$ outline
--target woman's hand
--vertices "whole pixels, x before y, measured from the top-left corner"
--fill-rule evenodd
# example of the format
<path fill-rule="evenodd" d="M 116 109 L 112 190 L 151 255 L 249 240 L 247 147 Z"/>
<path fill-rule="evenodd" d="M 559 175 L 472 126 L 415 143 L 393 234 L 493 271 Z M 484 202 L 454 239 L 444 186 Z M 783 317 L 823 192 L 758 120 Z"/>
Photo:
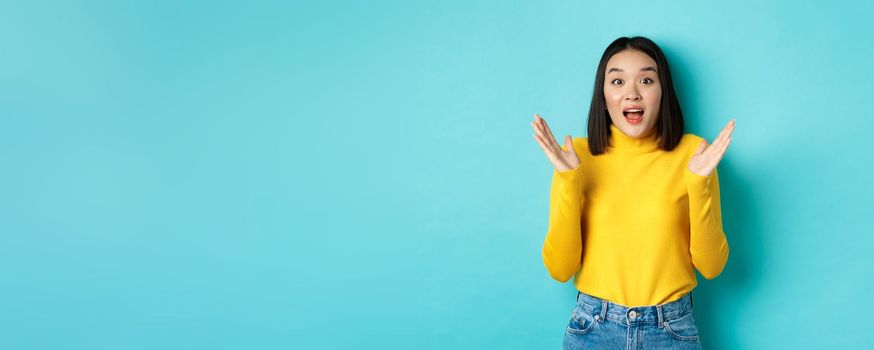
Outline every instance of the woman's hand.
<path fill-rule="evenodd" d="M 688 169 L 694 173 L 703 176 L 709 176 L 719 163 L 727 149 L 731 141 L 731 134 L 734 129 L 735 121 L 733 118 L 723 129 L 713 142 L 713 145 L 708 145 L 706 140 L 703 140 L 696 151 L 690 159 Z"/>
<path fill-rule="evenodd" d="M 580 161 L 573 147 L 572 139 L 570 135 L 565 136 L 565 151 L 560 148 L 546 123 L 538 114 L 535 114 L 535 121 L 531 123 L 535 131 L 534 137 L 541 147 L 550 161 L 557 171 L 563 171 L 575 169 L 580 165 Z"/>

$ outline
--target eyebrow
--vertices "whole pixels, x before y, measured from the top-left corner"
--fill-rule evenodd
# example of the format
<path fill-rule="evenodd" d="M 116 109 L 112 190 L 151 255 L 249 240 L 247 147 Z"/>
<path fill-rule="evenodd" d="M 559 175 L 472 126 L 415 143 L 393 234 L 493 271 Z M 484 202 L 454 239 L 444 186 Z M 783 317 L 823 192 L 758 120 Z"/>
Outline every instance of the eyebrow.
<path fill-rule="evenodd" d="M 657 72 L 657 71 L 654 67 L 650 66 L 648 66 L 640 69 L 641 72 L 646 71 L 650 71 Z M 613 67 L 608 70 L 608 74 L 614 71 L 623 72 L 625 71 L 619 68 Z"/>

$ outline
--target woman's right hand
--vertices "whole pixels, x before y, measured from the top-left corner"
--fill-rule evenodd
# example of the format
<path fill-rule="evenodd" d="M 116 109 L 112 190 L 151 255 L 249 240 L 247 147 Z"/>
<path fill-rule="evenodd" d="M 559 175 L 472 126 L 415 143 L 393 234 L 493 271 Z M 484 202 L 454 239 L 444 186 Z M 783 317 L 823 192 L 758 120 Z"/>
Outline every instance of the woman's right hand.
<path fill-rule="evenodd" d="M 580 161 L 573 147 L 572 139 L 570 135 L 565 136 L 565 148 L 564 150 L 559 146 L 544 119 L 535 113 L 535 121 L 531 123 L 535 131 L 534 139 L 538 142 L 548 158 L 557 171 L 565 171 L 574 169 L 580 166 Z"/>

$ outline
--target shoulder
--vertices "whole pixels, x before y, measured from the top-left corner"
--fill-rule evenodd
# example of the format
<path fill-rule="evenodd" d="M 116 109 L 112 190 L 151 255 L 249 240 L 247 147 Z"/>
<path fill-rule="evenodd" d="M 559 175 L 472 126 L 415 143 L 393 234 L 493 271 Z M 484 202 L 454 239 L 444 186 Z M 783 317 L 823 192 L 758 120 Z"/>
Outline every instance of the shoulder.
<path fill-rule="evenodd" d="M 572 139 L 573 145 L 575 149 L 580 150 L 584 149 L 587 150 L 589 149 L 588 138 L 586 137 L 573 137 Z"/>
<path fill-rule="evenodd" d="M 584 157 L 591 156 L 589 150 L 588 137 L 572 137 L 572 141 L 574 150 L 577 154 L 580 159 Z M 567 150 L 563 142 L 560 144 L 561 150 Z"/>
<path fill-rule="evenodd" d="M 573 137 L 572 140 L 574 148 L 579 157 L 592 156 L 589 150 L 588 137 Z"/>
<path fill-rule="evenodd" d="M 694 153 L 697 149 L 701 143 L 704 138 L 695 134 L 689 133 L 685 133 L 682 138 L 676 149 L 682 153 L 690 155 Z"/>
<path fill-rule="evenodd" d="M 698 135 L 690 133 L 685 133 L 682 138 L 680 144 L 681 146 L 685 146 L 695 148 L 700 144 L 702 140 L 706 140 L 704 138 Z"/>

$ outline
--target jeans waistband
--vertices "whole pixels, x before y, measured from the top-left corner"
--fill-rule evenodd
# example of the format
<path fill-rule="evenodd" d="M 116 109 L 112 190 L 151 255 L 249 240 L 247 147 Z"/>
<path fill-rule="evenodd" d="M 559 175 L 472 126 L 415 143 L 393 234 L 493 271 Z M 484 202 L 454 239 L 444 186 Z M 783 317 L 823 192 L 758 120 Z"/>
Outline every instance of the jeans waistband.
<path fill-rule="evenodd" d="M 577 301 L 578 307 L 591 315 L 600 315 L 600 318 L 614 321 L 622 324 L 643 323 L 652 323 L 660 325 L 665 321 L 681 317 L 692 311 L 692 292 L 687 293 L 677 300 L 662 304 L 646 306 L 629 307 L 586 294 L 578 291 Z"/>

